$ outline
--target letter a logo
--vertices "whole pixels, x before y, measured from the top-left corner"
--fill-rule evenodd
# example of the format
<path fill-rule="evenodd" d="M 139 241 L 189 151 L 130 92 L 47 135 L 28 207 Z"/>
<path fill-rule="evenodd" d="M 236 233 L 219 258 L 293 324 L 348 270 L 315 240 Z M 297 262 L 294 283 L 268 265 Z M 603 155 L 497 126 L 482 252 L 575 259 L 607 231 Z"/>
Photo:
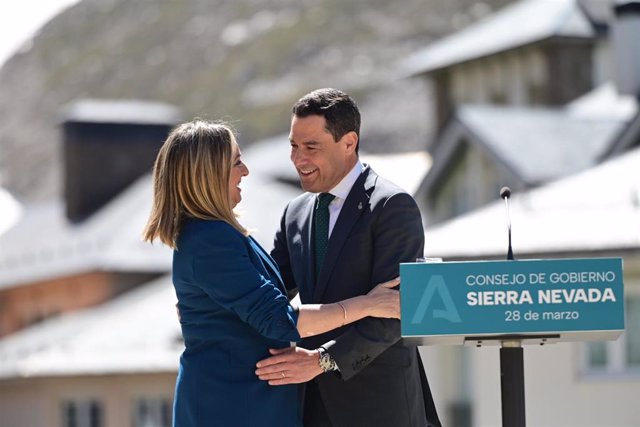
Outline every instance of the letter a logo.
<path fill-rule="evenodd" d="M 438 318 L 447 320 L 452 323 L 460 323 L 461 319 L 445 283 L 442 275 L 432 275 L 429 280 L 423 295 L 418 305 L 415 313 L 411 321 L 412 324 L 418 324 L 423 322 L 428 309 L 431 303 L 433 296 L 437 291 L 444 305 L 444 309 L 434 309 L 432 312 L 432 318 Z"/>

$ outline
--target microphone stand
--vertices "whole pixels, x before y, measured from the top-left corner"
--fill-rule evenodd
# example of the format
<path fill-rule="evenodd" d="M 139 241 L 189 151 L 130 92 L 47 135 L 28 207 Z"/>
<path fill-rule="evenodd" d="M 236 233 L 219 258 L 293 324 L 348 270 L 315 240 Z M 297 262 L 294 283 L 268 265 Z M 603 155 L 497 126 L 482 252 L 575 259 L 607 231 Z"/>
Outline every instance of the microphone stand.
<path fill-rule="evenodd" d="M 522 341 L 516 336 L 501 341 L 500 356 L 502 419 L 502 427 L 526 427 L 525 399 L 524 374 L 524 367 Z M 508 245 L 507 260 L 514 260 L 513 252 L 511 242 L 511 224 L 508 200 L 511 194 L 511 190 L 507 187 L 503 187 L 500 192 L 500 197 L 504 199 L 507 219 L 508 233 Z"/>
<path fill-rule="evenodd" d="M 510 188 L 504 186 L 500 193 L 501 198 L 503 198 L 505 203 L 506 216 L 507 220 L 508 236 L 508 245 L 507 260 L 514 260 L 513 249 L 512 251 L 511 234 L 511 224 L 509 206 L 508 200 L 511 194 Z"/>

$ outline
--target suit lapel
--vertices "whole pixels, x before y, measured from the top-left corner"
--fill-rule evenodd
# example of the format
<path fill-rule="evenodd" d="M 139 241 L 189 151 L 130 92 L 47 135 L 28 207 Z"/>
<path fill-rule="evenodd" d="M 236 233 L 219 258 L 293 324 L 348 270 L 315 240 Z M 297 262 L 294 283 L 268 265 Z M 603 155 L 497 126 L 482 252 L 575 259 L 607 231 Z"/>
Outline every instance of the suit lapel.
<path fill-rule="evenodd" d="M 326 255 L 320 276 L 314 290 L 314 297 L 313 301 L 319 301 L 325 290 L 331 273 L 337 261 L 342 248 L 351 230 L 365 210 L 369 209 L 369 199 L 372 189 L 375 184 L 375 179 L 368 179 L 368 177 L 374 178 L 376 176 L 367 165 L 354 184 L 345 201 L 330 237 Z"/>
<path fill-rule="evenodd" d="M 315 261 L 314 241 L 313 236 L 314 214 L 314 210 L 316 198 L 315 194 L 310 194 L 300 216 L 301 223 L 299 225 L 300 235 L 303 240 L 302 249 L 307 251 L 303 256 L 303 266 L 299 266 L 305 273 L 305 279 L 304 283 L 298 285 L 302 302 L 308 303 L 312 301 L 315 284 L 315 273 L 314 269 Z"/>

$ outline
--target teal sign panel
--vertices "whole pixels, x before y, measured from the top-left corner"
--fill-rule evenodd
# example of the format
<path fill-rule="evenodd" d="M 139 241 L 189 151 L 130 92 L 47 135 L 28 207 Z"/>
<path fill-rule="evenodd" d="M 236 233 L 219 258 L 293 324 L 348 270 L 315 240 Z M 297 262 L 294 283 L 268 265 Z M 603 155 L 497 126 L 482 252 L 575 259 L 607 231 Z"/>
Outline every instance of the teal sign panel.
<path fill-rule="evenodd" d="M 545 334 L 566 334 L 567 332 L 620 331 L 624 330 L 624 302 L 622 258 L 590 258 L 582 259 L 529 260 L 469 262 L 402 263 L 400 267 L 401 285 L 401 327 L 403 337 L 440 336 L 454 336 L 471 337 L 492 335 Z M 586 339 L 599 339 L 597 335 Z M 599 338 L 611 338 L 605 334 Z"/>

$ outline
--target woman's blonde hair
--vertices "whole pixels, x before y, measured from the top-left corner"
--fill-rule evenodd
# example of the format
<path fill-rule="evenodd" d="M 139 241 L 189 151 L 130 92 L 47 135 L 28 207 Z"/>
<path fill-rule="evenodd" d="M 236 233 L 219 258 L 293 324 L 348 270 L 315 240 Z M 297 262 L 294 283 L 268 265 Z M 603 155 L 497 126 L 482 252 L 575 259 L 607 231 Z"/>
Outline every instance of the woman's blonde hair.
<path fill-rule="evenodd" d="M 229 199 L 229 182 L 234 153 L 237 143 L 233 132 L 228 125 L 197 119 L 178 126 L 172 131 L 158 153 L 153 172 L 153 188 L 154 194 L 152 210 L 143 233 L 143 239 L 150 242 L 158 238 L 165 244 L 176 250 L 176 241 L 185 218 L 224 220 L 246 236 L 247 231 L 237 220 Z"/>

